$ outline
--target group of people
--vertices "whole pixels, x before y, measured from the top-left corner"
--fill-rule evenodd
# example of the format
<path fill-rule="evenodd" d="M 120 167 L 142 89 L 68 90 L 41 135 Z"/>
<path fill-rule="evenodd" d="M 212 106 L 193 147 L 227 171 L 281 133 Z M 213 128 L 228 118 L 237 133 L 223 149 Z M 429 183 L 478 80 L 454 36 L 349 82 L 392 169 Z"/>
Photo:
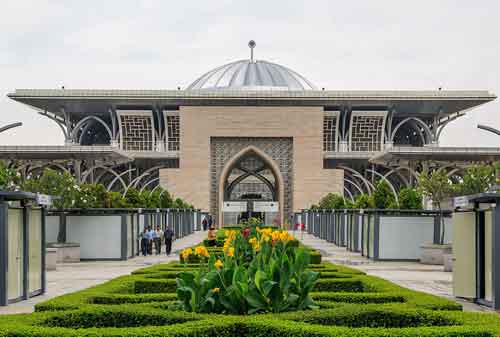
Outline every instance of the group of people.
<path fill-rule="evenodd" d="M 166 250 L 166 256 L 170 255 L 172 248 L 172 242 L 174 238 L 174 232 L 168 225 L 164 232 L 159 225 L 158 227 L 157 225 L 156 230 L 150 227 L 145 227 L 141 235 L 141 251 L 143 256 L 152 255 L 153 253 L 153 246 L 156 252 L 156 256 L 161 254 L 161 247 L 164 242 Z"/>
<path fill-rule="evenodd" d="M 202 223 L 203 231 L 205 231 L 213 226 L 213 220 L 211 216 L 209 215 L 203 219 Z"/>

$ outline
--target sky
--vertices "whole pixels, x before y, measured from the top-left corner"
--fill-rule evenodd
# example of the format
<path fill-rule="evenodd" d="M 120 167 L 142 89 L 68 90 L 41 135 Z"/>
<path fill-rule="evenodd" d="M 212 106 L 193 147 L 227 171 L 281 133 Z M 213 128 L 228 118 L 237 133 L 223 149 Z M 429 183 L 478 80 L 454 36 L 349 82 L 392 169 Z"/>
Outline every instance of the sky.
<path fill-rule="evenodd" d="M 0 16 L 0 126 L 19 121 L 24 126 L 0 133 L 0 145 L 62 145 L 64 140 L 60 130 L 55 123 L 39 115 L 31 108 L 8 99 L 6 95 L 18 88 L 60 88 L 63 84 L 66 89 L 166 89 L 184 88 L 208 70 L 232 61 L 249 57 L 248 40 L 256 40 L 255 57 L 282 64 L 295 70 L 317 86 L 330 90 L 434 90 L 441 86 L 444 90 L 485 90 L 500 95 L 500 0 L 430 0 L 408 1 L 394 0 L 260 1 L 211 1 L 51 0 L 2 0 Z M 500 128 L 500 98 L 471 111 L 445 128 L 440 144 L 444 146 L 483 146 L 500 147 L 500 137 L 476 128 L 478 123 Z"/>

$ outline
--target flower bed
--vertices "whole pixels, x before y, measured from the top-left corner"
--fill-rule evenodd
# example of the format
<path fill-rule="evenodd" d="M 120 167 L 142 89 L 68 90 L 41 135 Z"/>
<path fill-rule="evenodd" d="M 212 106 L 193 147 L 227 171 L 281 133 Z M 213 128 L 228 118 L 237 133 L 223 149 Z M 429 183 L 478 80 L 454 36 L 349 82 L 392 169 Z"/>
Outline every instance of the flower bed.
<path fill-rule="evenodd" d="M 326 263 L 311 265 L 309 269 L 321 270 L 318 284 L 335 280 L 355 280 L 361 282 L 363 288 L 347 289 L 314 290 L 310 295 L 320 309 L 291 312 L 250 315 L 245 317 L 229 315 L 192 313 L 170 309 L 177 297 L 170 287 L 166 293 L 150 293 L 150 281 L 158 280 L 170 286 L 176 275 L 184 270 L 197 270 L 198 265 L 191 264 L 184 267 L 178 263 L 157 265 L 139 270 L 134 273 L 79 292 L 58 297 L 37 305 L 35 313 L 27 315 L 12 315 L 0 317 L 0 336 L 203 336 L 403 336 L 500 336 L 500 320 L 496 314 L 462 313 L 460 305 L 445 299 L 405 289 L 386 281 L 343 266 Z M 141 291 L 149 291 L 137 293 L 139 283 Z"/>
<path fill-rule="evenodd" d="M 161 264 L 137 270 L 130 275 L 117 278 L 103 284 L 74 293 L 61 296 L 36 305 L 36 313 L 0 316 L 0 336 L 189 336 L 397 336 L 500 336 L 500 318 L 497 314 L 463 313 L 459 304 L 449 300 L 403 288 L 384 280 L 347 267 L 326 262 L 319 264 L 310 264 L 304 271 L 316 271 L 319 278 L 309 295 L 318 309 L 241 316 L 226 314 L 186 312 L 175 308 L 178 299 L 176 278 L 187 272 L 195 272 L 202 268 L 207 268 L 206 264 L 185 264 L 175 262 L 167 264 Z M 199 248 L 198 253 L 203 256 L 206 252 Z"/>

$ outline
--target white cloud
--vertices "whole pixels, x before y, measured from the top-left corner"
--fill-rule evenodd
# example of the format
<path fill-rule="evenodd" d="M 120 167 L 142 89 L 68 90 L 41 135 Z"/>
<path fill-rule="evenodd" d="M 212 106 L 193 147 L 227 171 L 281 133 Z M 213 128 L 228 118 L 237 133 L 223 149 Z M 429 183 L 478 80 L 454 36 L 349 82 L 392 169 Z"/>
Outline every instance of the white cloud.
<path fill-rule="evenodd" d="M 184 87 L 207 70 L 229 61 L 248 57 L 247 40 L 257 40 L 256 57 L 285 64 L 301 73 L 318 86 L 330 89 L 435 89 L 440 86 L 446 89 L 483 89 L 500 94 L 499 62 L 500 58 L 500 24 L 497 17 L 500 10 L 500 2 L 493 0 L 476 3 L 464 0 L 424 1 L 415 2 L 386 0 L 374 1 L 231 1 L 104 1 L 33 1 L 3 0 L 0 15 L 0 106 L 3 125 L 13 121 L 23 121 L 23 127 L 0 134 L 0 144 L 63 144 L 57 125 L 39 116 L 30 108 L 10 100 L 5 95 L 16 88 L 52 88 L 64 85 L 68 88 L 134 88 L 139 89 Z M 477 122 L 500 128 L 499 100 L 474 110 L 448 127 L 443 134 L 442 144 L 461 146 L 498 146 L 500 138 L 476 129 Z"/>

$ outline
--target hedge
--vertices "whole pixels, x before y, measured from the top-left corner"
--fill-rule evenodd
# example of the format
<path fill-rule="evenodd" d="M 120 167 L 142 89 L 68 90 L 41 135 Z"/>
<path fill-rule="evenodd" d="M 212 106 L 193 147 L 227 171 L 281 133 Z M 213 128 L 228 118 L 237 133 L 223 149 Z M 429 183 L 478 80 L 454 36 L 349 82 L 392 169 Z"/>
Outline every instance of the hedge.
<path fill-rule="evenodd" d="M 337 308 L 278 314 L 265 314 L 241 317 L 227 315 L 202 315 L 147 307 L 143 305 L 112 307 L 105 306 L 91 310 L 87 309 L 62 313 L 58 312 L 5 316 L 0 319 L 0 336 L 135 336 L 259 336 L 416 336 L 500 336 L 499 317 L 494 314 L 460 313 L 456 312 L 437 312 L 404 308 L 393 306 L 373 306 L 346 305 Z M 372 326 L 356 327 L 361 324 L 368 325 Z M 114 328 L 108 327 L 110 325 L 119 326 Z M 383 328 L 388 326 L 401 328 Z"/>
<path fill-rule="evenodd" d="M 406 289 L 379 278 L 367 275 L 355 269 L 326 262 L 310 265 L 309 269 L 319 271 L 320 277 L 311 296 L 321 309 L 274 314 L 266 314 L 239 316 L 189 313 L 173 310 L 172 304 L 176 301 L 176 284 L 175 277 L 180 271 L 197 269 L 197 264 L 184 265 L 175 262 L 147 267 L 99 285 L 74 293 L 61 296 L 36 305 L 36 312 L 28 315 L 9 315 L 0 317 L 0 337 L 7 336 L 116 336 L 249 336 L 253 337 L 300 336 L 500 336 L 500 317 L 494 314 L 463 313 L 459 304 L 450 300 Z"/>

